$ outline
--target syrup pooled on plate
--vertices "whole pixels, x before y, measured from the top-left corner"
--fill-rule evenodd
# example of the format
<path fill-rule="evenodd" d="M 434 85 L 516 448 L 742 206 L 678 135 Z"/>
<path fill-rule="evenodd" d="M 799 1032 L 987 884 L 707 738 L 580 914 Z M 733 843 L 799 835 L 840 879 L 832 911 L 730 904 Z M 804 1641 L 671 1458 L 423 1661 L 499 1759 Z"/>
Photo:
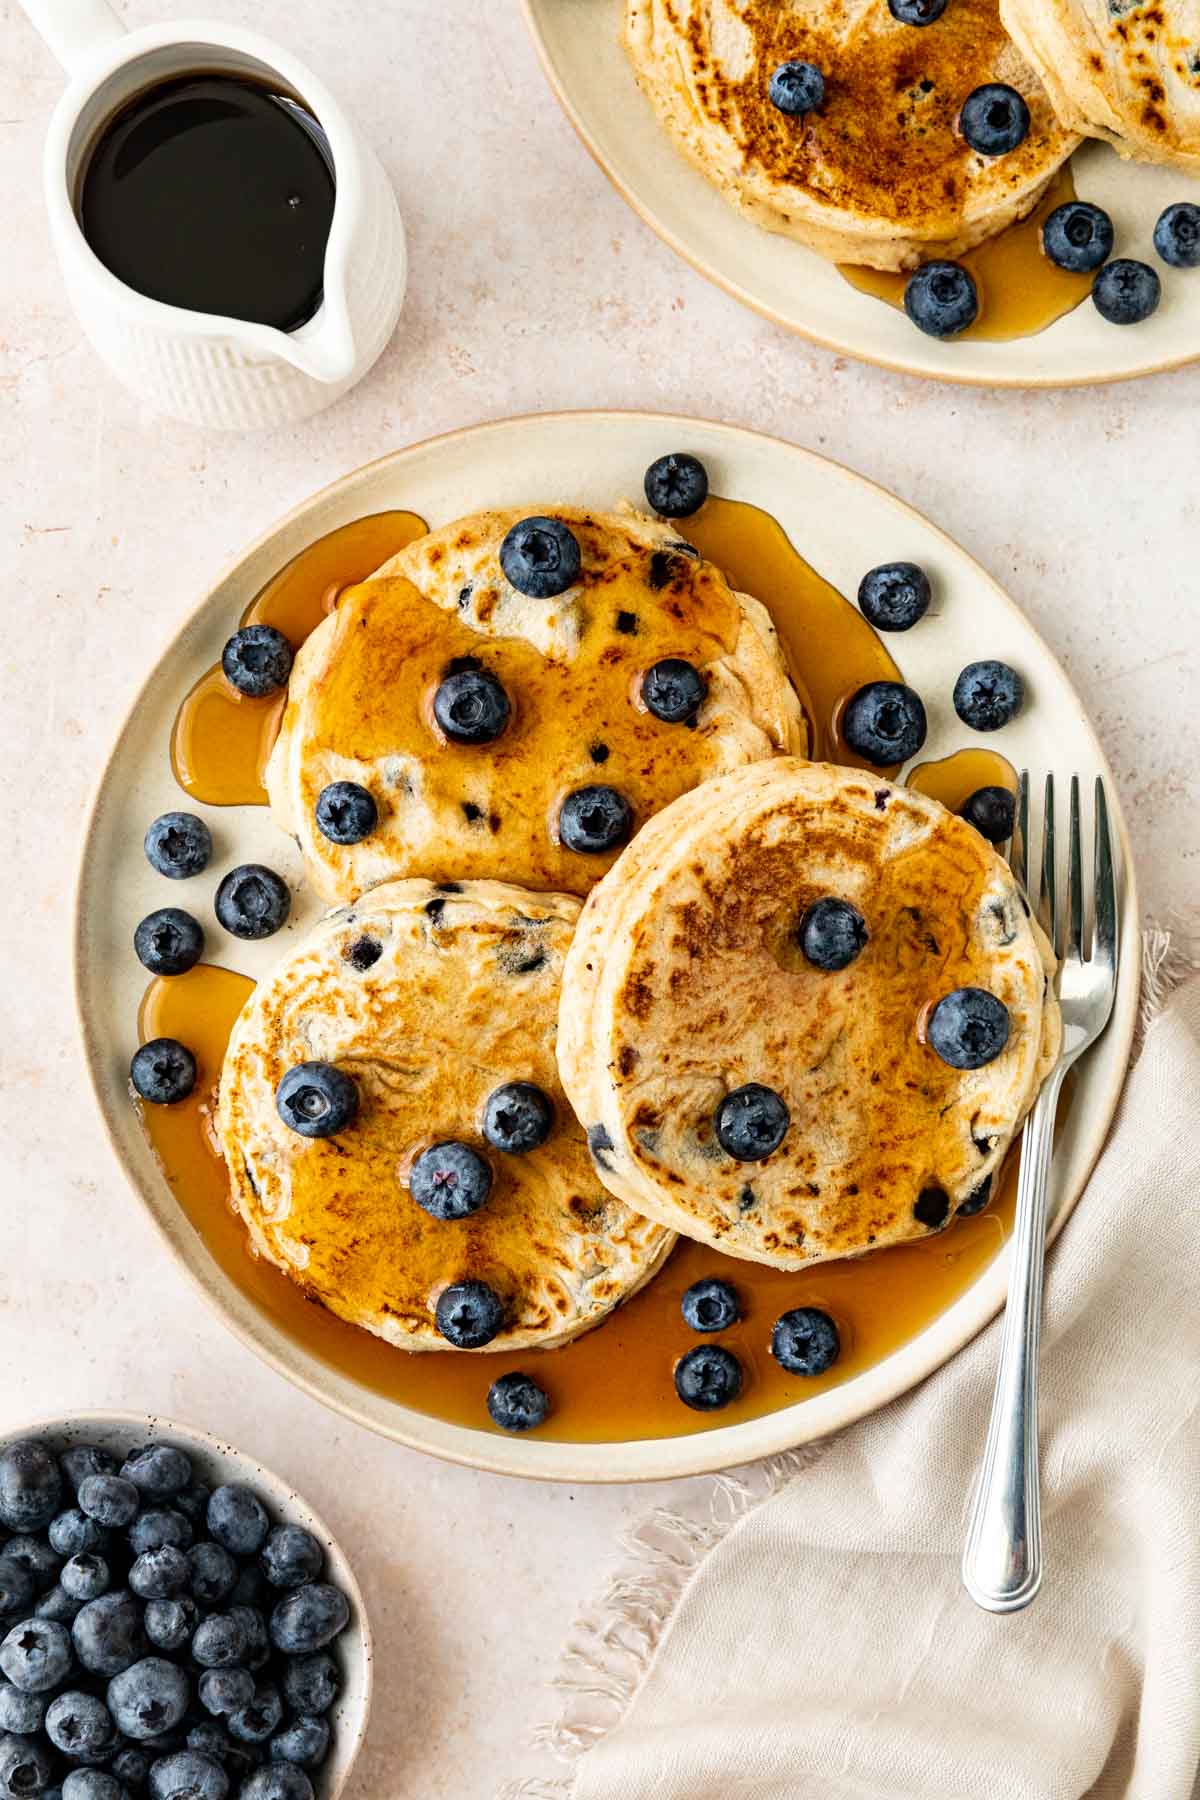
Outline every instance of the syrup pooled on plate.
<path fill-rule="evenodd" d="M 906 785 L 937 800 L 951 812 L 960 813 L 968 798 L 980 788 L 992 786 L 1003 787 L 1015 794 L 1018 786 L 1017 774 L 1008 760 L 995 751 L 972 747 L 957 751 L 943 759 L 921 763 L 910 772 Z"/>

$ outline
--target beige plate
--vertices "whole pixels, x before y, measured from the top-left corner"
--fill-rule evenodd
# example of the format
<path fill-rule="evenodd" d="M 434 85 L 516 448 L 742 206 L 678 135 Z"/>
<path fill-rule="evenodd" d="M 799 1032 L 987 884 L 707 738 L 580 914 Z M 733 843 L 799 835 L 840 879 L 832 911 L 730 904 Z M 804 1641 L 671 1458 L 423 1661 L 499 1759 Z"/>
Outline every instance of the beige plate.
<path fill-rule="evenodd" d="M 362 515 L 394 507 L 414 510 L 435 526 L 478 509 L 549 501 L 604 507 L 638 494 L 645 465 L 667 449 L 690 448 L 705 460 L 715 492 L 761 505 L 778 519 L 804 554 L 845 593 L 854 593 L 863 569 L 886 559 L 913 559 L 929 569 L 938 599 L 936 613 L 892 647 L 929 708 L 930 737 L 922 758 L 945 755 L 969 738 L 949 705 L 953 681 L 962 665 L 984 653 L 1011 661 L 1025 676 L 1030 701 L 998 745 L 1018 767 L 1111 778 L 1101 748 L 1065 675 L 1023 616 L 977 564 L 932 525 L 887 493 L 832 462 L 778 440 L 726 426 L 645 414 L 581 413 L 529 417 L 476 427 L 399 451 L 344 478 L 290 514 L 226 571 L 163 654 L 135 702 L 102 776 L 84 843 L 76 919 L 77 994 L 88 1061 L 114 1149 L 170 1249 L 239 1336 L 302 1388 L 369 1428 L 435 1454 L 498 1471 L 542 1478 L 609 1481 L 675 1476 L 727 1466 L 815 1438 L 864 1415 L 913 1385 L 961 1347 L 999 1309 L 1007 1280 L 1003 1257 L 917 1339 L 842 1386 L 763 1418 L 680 1438 L 609 1444 L 544 1442 L 454 1426 L 401 1407 L 332 1371 L 268 1322 L 222 1273 L 178 1208 L 144 1137 L 128 1092 L 127 1074 L 146 977 L 130 948 L 134 924 L 153 907 L 177 902 L 200 912 L 217 960 L 258 978 L 322 910 L 312 891 L 300 884 L 289 925 L 276 938 L 252 945 L 231 940 L 214 923 L 210 899 L 227 868 L 261 859 L 299 885 L 299 854 L 260 808 L 201 808 L 214 831 L 215 862 L 198 881 L 167 886 L 148 866 L 141 848 L 145 827 L 156 814 L 184 803 L 166 752 L 175 708 L 196 678 L 215 659 L 245 605 L 279 567 L 318 537 Z M 1055 1167 L 1051 1202 L 1058 1225 L 1077 1198 L 1103 1143 L 1128 1059 L 1138 1001 L 1138 911 L 1125 828 L 1115 811 L 1125 862 L 1123 971 L 1113 1023 L 1084 1066 Z"/>
<path fill-rule="evenodd" d="M 1124 163 L 1108 147 L 1089 143 L 1072 163 L 1079 194 L 1110 212 L 1116 229 L 1116 254 L 1151 261 L 1163 278 L 1163 301 L 1153 318 L 1135 327 L 1114 327 L 1100 318 L 1089 300 L 1041 334 L 1004 342 L 942 342 L 919 333 L 901 312 L 851 288 L 830 263 L 796 243 L 764 230 L 737 212 L 677 151 L 637 87 L 617 34 L 625 0 L 522 0 L 525 15 L 552 86 L 587 148 L 636 212 L 699 272 L 769 319 L 822 345 L 895 370 L 957 382 L 1004 386 L 1066 386 L 1120 379 L 1170 369 L 1200 357 L 1200 273 L 1168 269 L 1155 257 L 1150 240 L 1154 222 L 1167 203 L 1197 197 L 1195 181 L 1175 171 Z"/>

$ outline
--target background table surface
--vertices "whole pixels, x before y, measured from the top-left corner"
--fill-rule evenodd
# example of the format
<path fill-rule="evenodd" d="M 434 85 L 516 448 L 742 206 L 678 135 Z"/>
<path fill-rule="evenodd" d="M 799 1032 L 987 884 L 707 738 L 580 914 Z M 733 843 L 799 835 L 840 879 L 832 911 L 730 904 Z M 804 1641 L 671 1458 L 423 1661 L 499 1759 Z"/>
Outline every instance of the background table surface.
<path fill-rule="evenodd" d="M 394 179 L 411 238 L 412 281 L 397 336 L 367 381 L 331 412 L 274 437 L 212 436 L 146 415 L 95 360 L 63 298 L 40 202 L 40 145 L 61 75 L 17 7 L 0 0 L 0 542 L 3 560 L 0 741 L 6 845 L 0 891 L 0 1423 L 88 1404 L 169 1412 L 242 1442 L 299 1485 L 355 1551 L 379 1638 L 379 1703 L 352 1800 L 474 1800 L 522 1769 L 529 1724 L 547 1711 L 542 1685 L 578 1605 L 596 1590 L 622 1527 L 681 1488 L 587 1490 L 513 1483 L 438 1464 L 366 1436 L 300 1395 L 233 1341 L 164 1256 L 102 1140 L 78 1046 L 70 996 L 69 903 L 84 805 L 116 728 L 149 663 L 223 563 L 282 512 L 351 466 L 429 434 L 514 412 L 597 405 L 674 409 L 764 428 L 851 464 L 928 512 L 1007 585 L 1067 666 L 1107 745 L 1131 822 L 1147 905 L 1160 913 L 1195 902 L 1200 838 L 1196 803 L 1200 368 L 1110 389 L 988 394 L 896 377 L 807 346 L 752 316 L 682 265 L 626 208 L 574 138 L 547 89 L 515 7 L 468 0 L 257 0 L 254 23 L 313 63 L 359 117 Z M 132 0 L 119 8 L 130 25 L 189 10 L 181 0 Z M 236 0 L 204 0 L 209 15 L 245 17 Z"/>

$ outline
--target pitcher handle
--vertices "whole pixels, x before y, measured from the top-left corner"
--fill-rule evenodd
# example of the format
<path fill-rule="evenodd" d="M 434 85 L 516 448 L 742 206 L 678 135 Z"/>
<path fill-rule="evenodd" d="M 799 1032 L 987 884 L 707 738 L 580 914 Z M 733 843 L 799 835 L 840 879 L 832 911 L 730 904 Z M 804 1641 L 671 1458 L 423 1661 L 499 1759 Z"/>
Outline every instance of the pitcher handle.
<path fill-rule="evenodd" d="M 21 0 L 24 10 L 57 59 L 69 73 L 74 73 L 100 49 L 124 35 L 125 27 L 105 0 Z"/>

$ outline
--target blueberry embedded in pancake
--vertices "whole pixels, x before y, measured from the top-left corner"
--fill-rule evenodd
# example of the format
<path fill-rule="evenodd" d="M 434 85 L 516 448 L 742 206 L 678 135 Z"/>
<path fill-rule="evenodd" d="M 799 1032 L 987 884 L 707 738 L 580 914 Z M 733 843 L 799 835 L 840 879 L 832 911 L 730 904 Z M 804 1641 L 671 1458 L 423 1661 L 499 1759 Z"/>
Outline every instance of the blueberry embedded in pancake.
<path fill-rule="evenodd" d="M 682 543 L 673 527 L 645 517 L 561 509 L 555 513 L 494 512 L 459 521 L 414 542 L 370 580 L 348 590 L 296 657 L 280 734 L 268 764 L 267 785 L 276 822 L 298 838 L 314 885 L 329 899 L 351 900 L 380 880 L 435 873 L 517 881 L 534 889 L 586 893 L 645 819 L 701 780 L 742 763 L 806 749 L 805 726 L 769 617 L 758 601 L 734 593 L 722 573 Z"/>
<path fill-rule="evenodd" d="M 613 1199 L 595 1173 L 585 1137 L 563 1094 L 554 1057 L 561 969 L 579 910 L 578 900 L 496 884 L 408 880 L 380 885 L 353 907 L 327 916 L 252 994 L 232 1034 L 221 1078 L 218 1131 L 235 1201 L 256 1249 L 335 1314 L 406 1349 L 502 1350 L 560 1343 L 597 1323 L 654 1274 L 674 1242 L 671 1234 Z"/>

